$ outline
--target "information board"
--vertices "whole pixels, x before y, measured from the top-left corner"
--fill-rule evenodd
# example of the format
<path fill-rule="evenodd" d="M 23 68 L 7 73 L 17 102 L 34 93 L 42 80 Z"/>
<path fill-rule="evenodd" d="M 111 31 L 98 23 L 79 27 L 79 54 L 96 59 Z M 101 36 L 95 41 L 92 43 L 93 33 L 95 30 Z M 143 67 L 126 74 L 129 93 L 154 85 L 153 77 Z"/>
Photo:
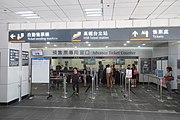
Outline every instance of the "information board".
<path fill-rule="evenodd" d="M 22 66 L 28 66 L 29 64 L 29 52 L 27 51 L 22 51 Z"/>
<path fill-rule="evenodd" d="M 9 54 L 9 66 L 11 67 L 15 66 L 19 66 L 19 50 L 11 49 L 10 49 Z"/>
<path fill-rule="evenodd" d="M 50 62 L 49 58 L 32 58 L 32 83 L 49 83 L 49 72 Z"/>

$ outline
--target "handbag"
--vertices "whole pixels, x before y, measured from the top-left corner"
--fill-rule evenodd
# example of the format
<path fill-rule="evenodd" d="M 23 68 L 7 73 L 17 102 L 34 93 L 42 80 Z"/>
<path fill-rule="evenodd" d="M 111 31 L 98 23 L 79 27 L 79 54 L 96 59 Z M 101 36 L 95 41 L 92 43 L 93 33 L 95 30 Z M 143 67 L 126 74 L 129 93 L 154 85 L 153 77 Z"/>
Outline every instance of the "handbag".
<path fill-rule="evenodd" d="M 174 77 L 172 76 L 167 76 L 166 75 L 165 80 L 170 81 L 174 80 Z"/>

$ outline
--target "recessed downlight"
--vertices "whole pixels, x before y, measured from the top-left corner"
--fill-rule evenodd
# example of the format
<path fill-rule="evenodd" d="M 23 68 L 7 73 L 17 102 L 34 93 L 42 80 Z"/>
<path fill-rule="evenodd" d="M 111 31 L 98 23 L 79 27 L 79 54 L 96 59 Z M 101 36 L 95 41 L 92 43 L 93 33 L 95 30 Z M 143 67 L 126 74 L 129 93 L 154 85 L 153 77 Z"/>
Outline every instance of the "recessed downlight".
<path fill-rule="evenodd" d="M 142 45 L 145 46 L 147 44 L 143 43 Z"/>
<path fill-rule="evenodd" d="M 141 46 L 138 46 L 139 49 Z"/>
<path fill-rule="evenodd" d="M 48 47 L 45 47 L 46 50 Z"/>
<path fill-rule="evenodd" d="M 130 43 L 130 41 L 125 42 L 128 43 Z"/>
<path fill-rule="evenodd" d="M 86 41 L 85 43 L 88 44 L 90 42 Z"/>
<path fill-rule="evenodd" d="M 127 44 L 124 44 L 124 46 L 127 46 Z"/>
<path fill-rule="evenodd" d="M 88 44 L 88 46 L 91 46 L 91 44 Z"/>
<path fill-rule="evenodd" d="M 54 45 L 55 48 L 57 45 Z"/>
<path fill-rule="evenodd" d="M 50 44 L 50 42 L 47 42 L 47 44 Z"/>

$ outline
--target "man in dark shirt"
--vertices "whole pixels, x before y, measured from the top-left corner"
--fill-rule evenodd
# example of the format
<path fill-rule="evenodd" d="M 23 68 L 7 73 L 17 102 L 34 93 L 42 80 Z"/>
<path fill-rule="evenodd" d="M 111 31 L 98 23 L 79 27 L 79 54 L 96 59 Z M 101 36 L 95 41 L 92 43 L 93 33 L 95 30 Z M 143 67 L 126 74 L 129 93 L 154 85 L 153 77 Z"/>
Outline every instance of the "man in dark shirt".
<path fill-rule="evenodd" d="M 80 94 L 79 93 L 79 82 L 80 76 L 78 72 L 78 69 L 76 68 L 74 68 L 74 72 L 72 76 L 72 80 L 71 80 L 73 84 L 73 90 L 75 93 L 75 87 L 77 91 L 76 90 L 76 95 Z"/>

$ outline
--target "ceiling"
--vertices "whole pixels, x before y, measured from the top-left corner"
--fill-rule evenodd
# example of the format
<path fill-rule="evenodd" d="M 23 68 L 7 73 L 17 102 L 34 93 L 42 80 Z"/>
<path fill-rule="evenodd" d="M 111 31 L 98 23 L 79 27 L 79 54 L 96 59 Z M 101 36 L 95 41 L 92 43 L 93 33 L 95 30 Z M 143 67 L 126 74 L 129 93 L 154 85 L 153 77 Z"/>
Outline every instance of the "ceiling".
<path fill-rule="evenodd" d="M 102 20 L 117 20 L 140 19 L 151 19 L 174 18 L 180 18 L 180 0 L 0 0 L 0 23 L 13 23 L 36 22 L 54 22 L 59 21 L 57 22 L 78 21 Z M 102 8 L 103 14 L 102 12 L 102 16 L 96 17 L 90 17 L 85 15 L 84 9 L 92 9 L 94 8 Z M 28 19 L 18 15 L 14 13 L 16 12 L 20 12 L 21 11 L 32 11 L 37 14 L 41 18 L 39 19 Z"/>
<path fill-rule="evenodd" d="M 107 45 L 109 49 L 111 47 L 139 47 L 137 46 L 146 47 L 166 47 L 168 46 L 168 42 L 164 42 L 160 41 L 162 42 L 154 41 L 132 41 L 129 43 L 128 43 L 125 41 L 121 41 L 117 42 L 91 42 L 87 44 L 88 43 L 82 42 L 57 42 L 48 44 L 46 43 L 31 43 L 30 46 L 32 48 L 47 48 L 45 47 L 50 48 L 76 48 L 74 47 L 81 48 L 106 48 Z M 91 44 L 91 46 L 88 46 L 88 44 Z M 124 45 L 124 44 L 128 44 L 125 46 Z M 144 44 L 146 45 L 141 45 Z"/>

